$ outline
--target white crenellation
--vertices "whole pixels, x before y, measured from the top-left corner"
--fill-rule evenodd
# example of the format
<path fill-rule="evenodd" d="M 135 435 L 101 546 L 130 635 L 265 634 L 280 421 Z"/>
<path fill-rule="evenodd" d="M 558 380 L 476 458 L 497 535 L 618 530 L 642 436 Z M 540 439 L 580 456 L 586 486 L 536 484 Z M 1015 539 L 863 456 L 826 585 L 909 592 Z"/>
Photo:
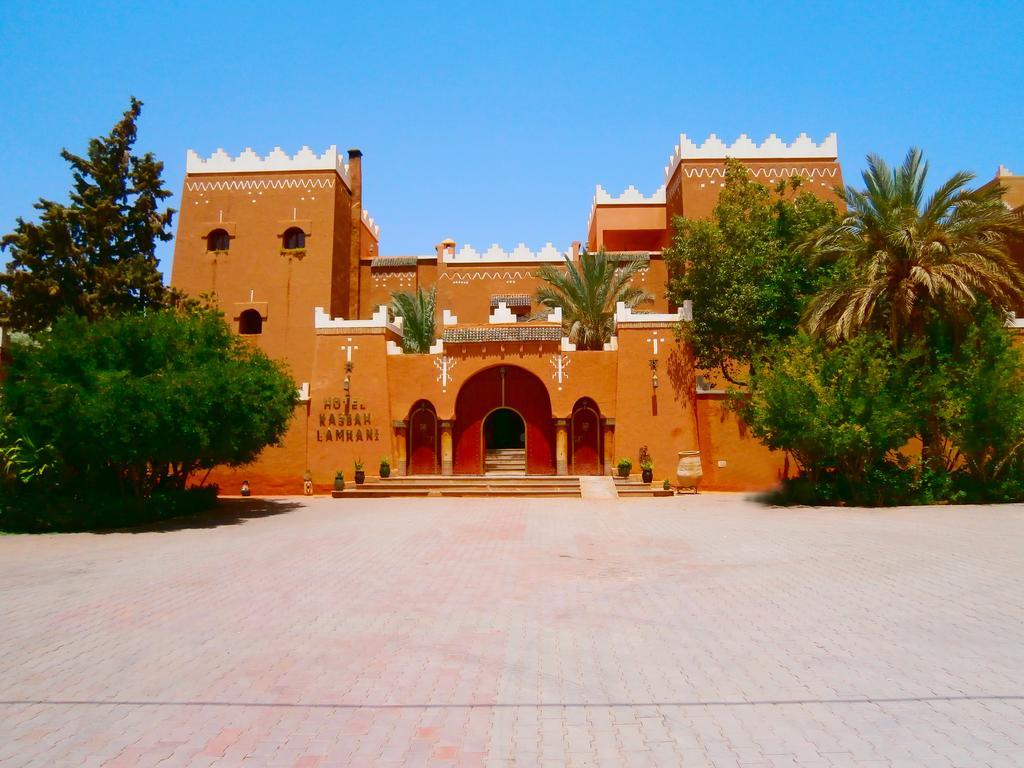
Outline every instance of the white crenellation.
<path fill-rule="evenodd" d="M 517 262 L 562 262 L 567 258 L 571 258 L 571 251 L 560 252 L 549 242 L 537 252 L 529 250 L 523 243 L 518 244 L 512 251 L 505 251 L 497 244 L 493 244 L 483 254 L 470 245 L 463 245 L 455 254 L 450 254 L 446 251 L 444 257 L 445 262 L 451 264 L 471 264 Z"/>
<path fill-rule="evenodd" d="M 761 145 L 756 144 L 745 134 L 741 134 L 733 144 L 727 145 L 713 133 L 699 146 L 684 134 L 680 134 L 679 141 L 668 161 L 665 171 L 666 182 L 670 179 L 681 160 L 721 160 L 726 158 L 767 160 L 780 159 L 818 159 L 835 160 L 838 156 L 837 134 L 833 132 L 827 135 L 823 142 L 817 144 L 804 133 L 800 133 L 792 144 L 787 144 L 778 138 L 776 134 L 771 134 Z"/>
<path fill-rule="evenodd" d="M 208 158 L 203 158 L 193 150 L 187 150 L 186 174 L 230 174 L 260 172 L 293 171 L 335 170 L 351 189 L 351 183 L 344 153 L 339 153 L 336 145 L 332 145 L 323 154 L 318 155 L 307 146 L 303 146 L 294 156 L 290 156 L 278 146 L 264 158 L 248 147 L 235 158 L 219 148 Z"/>
<path fill-rule="evenodd" d="M 343 318 L 333 318 L 321 307 L 315 307 L 314 312 L 314 328 L 319 329 L 331 329 L 380 328 L 389 330 L 399 336 L 403 336 L 403 318 L 397 317 L 393 322 L 388 320 L 388 306 L 381 304 L 369 320 L 347 320 Z"/>
<path fill-rule="evenodd" d="M 500 301 L 495 309 L 489 316 L 489 324 L 498 324 L 513 323 L 517 322 L 517 317 L 507 306 L 506 302 Z"/>
<path fill-rule="evenodd" d="M 378 241 L 380 238 L 380 226 L 375 223 L 374 219 L 370 215 L 364 207 L 361 211 L 361 218 L 363 222 Z"/>
<path fill-rule="evenodd" d="M 444 309 L 442 315 L 442 326 L 454 326 L 458 324 L 458 317 L 452 313 L 450 309 Z"/>
<path fill-rule="evenodd" d="M 594 200 L 594 205 L 625 205 L 648 204 L 666 204 L 666 189 L 664 184 L 648 197 L 644 195 L 635 186 L 631 185 L 618 196 L 614 196 L 607 192 L 601 185 L 596 185 Z"/>
<path fill-rule="evenodd" d="M 675 323 L 692 320 L 692 304 L 688 301 L 675 313 L 651 313 L 635 312 L 623 302 L 617 302 L 616 306 L 615 319 L 617 325 L 633 323 Z"/>

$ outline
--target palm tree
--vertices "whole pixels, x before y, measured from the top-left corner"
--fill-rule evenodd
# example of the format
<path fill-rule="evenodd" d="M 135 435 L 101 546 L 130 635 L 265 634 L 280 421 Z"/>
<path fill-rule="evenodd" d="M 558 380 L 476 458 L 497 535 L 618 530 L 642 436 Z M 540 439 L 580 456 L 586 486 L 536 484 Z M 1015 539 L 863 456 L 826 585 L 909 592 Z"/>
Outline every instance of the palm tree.
<path fill-rule="evenodd" d="M 966 323 L 975 304 L 983 298 L 1002 310 L 1019 309 L 1024 303 L 1024 277 L 1008 252 L 1008 238 L 1024 233 L 1024 228 L 1000 200 L 1002 189 L 995 185 L 978 189 L 966 189 L 974 174 L 957 172 L 926 199 L 924 190 L 928 168 L 919 149 L 911 149 L 900 167 L 892 169 L 881 158 L 869 154 L 863 192 L 848 186 L 840 195 L 849 210 L 840 223 L 816 234 L 807 246 L 818 260 L 845 261 L 850 270 L 849 278 L 817 295 L 810 303 L 803 319 L 808 330 L 835 343 L 869 327 L 884 331 L 898 347 L 907 339 L 923 336 L 930 313 L 958 325 Z"/>
<path fill-rule="evenodd" d="M 436 287 L 427 291 L 419 287 L 415 292 L 391 292 L 392 303 L 391 308 L 393 314 L 403 318 L 403 350 L 412 353 L 427 353 L 435 339 L 435 323 Z"/>
<path fill-rule="evenodd" d="M 536 273 L 546 284 L 537 289 L 537 303 L 550 309 L 561 307 L 563 328 L 570 341 L 582 350 L 599 350 L 615 331 L 614 319 L 616 303 L 621 301 L 630 309 L 653 298 L 642 289 L 631 285 L 632 278 L 643 265 L 640 261 L 623 261 L 621 256 L 606 254 L 601 251 L 595 254 L 581 253 L 578 266 L 567 256 L 565 260 L 565 270 L 546 263 Z"/>

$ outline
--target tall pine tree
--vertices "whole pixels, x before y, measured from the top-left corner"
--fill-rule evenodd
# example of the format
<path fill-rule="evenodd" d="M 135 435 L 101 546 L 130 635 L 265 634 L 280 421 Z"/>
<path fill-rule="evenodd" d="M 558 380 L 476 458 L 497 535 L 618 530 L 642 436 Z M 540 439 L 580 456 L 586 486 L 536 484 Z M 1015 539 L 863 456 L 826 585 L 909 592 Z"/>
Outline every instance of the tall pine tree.
<path fill-rule="evenodd" d="M 160 210 L 163 201 L 171 195 L 161 180 L 163 164 L 150 153 L 140 156 L 132 154 L 142 102 L 132 97 L 130 107 L 108 135 L 90 140 L 85 158 L 62 149 L 61 155 L 72 168 L 73 184 L 67 205 L 41 198 L 34 206 L 40 213 L 38 223 L 18 218 L 16 230 L 0 239 L 0 248 L 10 251 L 10 261 L 0 277 L 0 323 L 16 330 L 35 331 L 47 328 L 60 315 L 70 313 L 91 319 L 165 306 L 175 298 L 173 292 L 164 286 L 154 251 L 158 241 L 171 241 L 173 209 Z"/>

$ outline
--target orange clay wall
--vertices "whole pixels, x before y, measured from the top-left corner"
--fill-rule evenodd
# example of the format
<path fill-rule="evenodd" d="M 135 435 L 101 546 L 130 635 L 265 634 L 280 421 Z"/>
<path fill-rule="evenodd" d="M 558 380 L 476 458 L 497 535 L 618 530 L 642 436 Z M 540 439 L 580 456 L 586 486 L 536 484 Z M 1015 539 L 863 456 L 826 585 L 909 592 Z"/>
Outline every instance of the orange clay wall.
<path fill-rule="evenodd" d="M 690 218 L 707 218 L 712 215 L 719 193 L 724 186 L 725 160 L 684 160 L 679 163 L 667 185 L 666 192 L 666 211 L 669 224 L 674 216 L 680 215 Z M 786 161 L 766 160 L 742 160 L 753 179 L 773 188 L 780 180 L 798 176 L 803 179 L 802 189 L 813 193 L 821 198 L 838 202 L 834 189 L 843 185 L 841 168 L 837 161 L 818 159 L 795 159 Z"/>
<path fill-rule="evenodd" d="M 239 314 L 250 307 L 259 311 L 264 318 L 262 333 L 252 340 L 271 357 L 287 360 L 299 382 L 311 371 L 314 351 L 313 307 L 332 305 L 332 275 L 335 269 L 338 228 L 348 231 L 343 222 L 336 228 L 336 213 L 346 205 L 348 191 L 333 170 L 316 172 L 228 175 L 188 175 L 185 180 L 172 271 L 172 284 L 192 296 L 214 293 L 218 305 L 236 329 Z M 307 233 L 304 254 L 282 253 L 282 235 L 294 225 Z M 231 236 L 230 247 L 226 253 L 207 253 L 206 235 L 214 229 L 225 228 Z"/>

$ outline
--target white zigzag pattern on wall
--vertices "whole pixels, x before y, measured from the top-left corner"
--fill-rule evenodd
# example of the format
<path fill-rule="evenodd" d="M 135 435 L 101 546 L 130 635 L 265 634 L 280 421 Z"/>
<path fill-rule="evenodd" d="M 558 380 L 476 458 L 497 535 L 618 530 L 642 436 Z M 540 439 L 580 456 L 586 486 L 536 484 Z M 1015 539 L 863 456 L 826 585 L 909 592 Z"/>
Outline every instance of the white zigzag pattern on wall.
<path fill-rule="evenodd" d="M 766 168 L 748 169 L 752 176 L 773 178 L 798 176 L 806 176 L 811 178 L 828 176 L 833 179 L 837 172 L 837 168 Z M 703 178 L 720 177 L 724 178 L 726 171 L 722 168 L 683 168 L 684 174 L 689 178 Z"/>
<path fill-rule="evenodd" d="M 516 280 L 530 279 L 535 277 L 535 272 L 517 272 L 475 272 L 471 274 L 463 273 L 452 274 L 445 272 L 438 276 L 438 280 L 447 279 L 450 281 L 467 281 L 493 279 Z"/>
<path fill-rule="evenodd" d="M 334 184 L 334 178 L 301 179 L 293 178 L 285 179 L 259 179 L 220 181 L 186 181 L 186 190 L 203 192 L 212 191 L 248 191 L 270 189 L 332 188 Z"/>

